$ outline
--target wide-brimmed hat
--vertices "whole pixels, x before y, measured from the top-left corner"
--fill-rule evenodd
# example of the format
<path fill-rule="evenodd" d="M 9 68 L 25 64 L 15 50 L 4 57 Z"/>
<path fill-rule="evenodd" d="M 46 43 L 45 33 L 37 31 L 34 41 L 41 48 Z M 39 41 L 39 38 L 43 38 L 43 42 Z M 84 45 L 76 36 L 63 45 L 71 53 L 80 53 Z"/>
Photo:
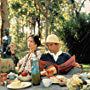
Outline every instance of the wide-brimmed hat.
<path fill-rule="evenodd" d="M 60 43 L 59 39 L 55 34 L 51 34 L 50 36 L 49 34 L 46 40 L 46 43 L 51 43 L 49 42 L 56 43 Z"/>

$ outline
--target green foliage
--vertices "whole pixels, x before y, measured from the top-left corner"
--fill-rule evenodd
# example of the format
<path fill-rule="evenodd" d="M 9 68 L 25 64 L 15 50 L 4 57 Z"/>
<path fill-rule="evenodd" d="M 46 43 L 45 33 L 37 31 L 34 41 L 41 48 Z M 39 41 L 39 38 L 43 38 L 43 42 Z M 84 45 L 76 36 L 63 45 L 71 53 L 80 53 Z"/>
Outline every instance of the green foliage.
<path fill-rule="evenodd" d="M 88 64 L 82 64 L 83 68 L 84 73 L 85 72 L 88 72 L 90 69 L 90 65 Z"/>
<path fill-rule="evenodd" d="M 66 22 L 65 23 L 63 27 L 63 32 L 65 33 L 64 36 L 65 37 L 69 36 L 67 35 L 70 34 L 75 38 L 79 38 L 77 36 L 77 31 L 79 27 L 80 27 L 79 22 L 78 22 L 74 19 L 72 19 Z M 64 38 L 64 40 L 65 40 L 65 39 Z"/>
<path fill-rule="evenodd" d="M 21 4 L 19 2 L 15 2 L 11 4 L 11 8 L 15 10 L 16 12 L 20 7 L 21 9 Z"/>
<path fill-rule="evenodd" d="M 22 32 L 18 31 L 25 26 L 30 27 L 30 29 L 36 28 L 35 27 L 35 22 L 37 21 L 36 18 L 40 19 L 39 20 L 39 27 L 41 34 L 42 32 L 42 31 L 46 32 L 47 35 L 52 32 L 57 34 L 64 42 L 68 47 L 69 48 L 67 40 L 68 36 L 69 36 L 73 37 L 75 41 L 80 42 L 80 39 L 82 39 L 83 35 L 87 33 L 86 32 L 90 30 L 89 25 L 90 27 L 90 16 L 84 15 L 84 14 L 79 16 L 75 11 L 76 9 L 78 10 L 80 9 L 78 9 L 80 5 L 79 5 L 74 1 L 76 0 L 18 0 L 10 0 L 12 1 L 9 6 L 13 6 L 11 7 L 10 8 L 10 12 L 11 18 L 16 18 L 16 23 L 18 24 L 14 25 L 16 33 L 17 34 L 12 34 L 15 36 L 16 40 L 15 42 L 19 45 L 18 46 L 20 49 L 21 50 L 26 47 L 26 44 L 24 45 L 22 44 L 27 42 L 24 42 L 25 39 L 26 41 L 26 35 Z M 65 45 L 64 47 L 66 48 Z M 20 47 L 22 46 L 22 48 Z M 72 3 L 69 3 L 70 2 Z M 21 46 L 20 45 L 21 43 Z"/>
<path fill-rule="evenodd" d="M 10 71 L 14 71 L 14 68 L 15 66 L 12 60 L 8 58 L 6 59 L 4 59 L 0 58 L 0 73 L 5 73 L 5 72 L 9 73 Z"/>
<path fill-rule="evenodd" d="M 41 5 L 45 6 L 45 0 L 40 0 Z"/>
<path fill-rule="evenodd" d="M 81 13 L 83 14 L 78 14 L 80 15 L 76 18 L 72 18 L 68 21 L 64 23 L 63 29 L 62 32 L 63 33 L 62 37 L 60 36 L 66 44 L 68 47 L 71 55 L 75 54 L 77 58 L 79 61 L 80 62 L 84 62 L 85 63 L 89 62 L 89 47 L 90 39 L 89 41 L 90 36 L 89 38 L 90 34 L 90 17 L 89 19 L 90 15 L 88 15 Z M 61 32 L 62 31 L 58 32 L 58 33 L 62 33 Z"/>
<path fill-rule="evenodd" d="M 73 0 L 69 0 L 69 2 L 73 4 L 75 1 Z"/>
<path fill-rule="evenodd" d="M 22 8 L 19 13 L 22 15 L 23 13 L 23 15 L 27 15 L 28 10 L 26 9 L 28 8 Z"/>
<path fill-rule="evenodd" d="M 89 16 L 90 18 L 90 16 L 83 13 L 81 14 L 80 15 L 78 18 L 71 18 L 71 19 L 64 22 L 63 24 L 63 28 L 60 30 L 58 30 L 54 33 L 57 33 L 58 37 L 59 35 L 61 39 L 64 40 L 65 43 L 67 41 L 65 40 L 66 38 L 69 34 L 73 36 L 76 40 L 79 40 L 86 32 L 90 30 L 89 24 L 90 20 Z"/>
<path fill-rule="evenodd" d="M 78 32 L 77 30 L 78 34 L 78 37 L 81 38 L 82 38 L 84 34 L 88 32 L 90 29 L 90 25 L 89 27 L 90 23 L 90 15 L 83 14 L 82 13 L 78 19 L 78 21 L 80 25 Z"/>

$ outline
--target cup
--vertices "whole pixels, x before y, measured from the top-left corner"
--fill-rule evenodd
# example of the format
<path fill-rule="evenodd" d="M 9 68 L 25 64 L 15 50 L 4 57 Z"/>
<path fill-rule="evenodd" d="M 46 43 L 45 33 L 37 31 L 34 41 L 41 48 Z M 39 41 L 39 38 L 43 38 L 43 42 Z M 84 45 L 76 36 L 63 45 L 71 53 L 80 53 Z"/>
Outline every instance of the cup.
<path fill-rule="evenodd" d="M 52 81 L 50 79 L 46 78 L 44 79 L 42 79 L 42 84 L 43 82 L 44 87 L 49 87 L 52 83 Z"/>

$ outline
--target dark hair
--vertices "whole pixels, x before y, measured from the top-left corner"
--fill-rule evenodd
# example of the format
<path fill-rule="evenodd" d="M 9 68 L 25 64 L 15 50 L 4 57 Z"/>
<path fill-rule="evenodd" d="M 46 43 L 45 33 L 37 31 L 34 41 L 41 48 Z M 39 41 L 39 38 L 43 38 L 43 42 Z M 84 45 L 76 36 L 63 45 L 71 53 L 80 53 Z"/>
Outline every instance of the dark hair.
<path fill-rule="evenodd" d="M 35 43 L 35 45 L 36 43 L 38 47 L 39 45 L 40 47 L 41 43 L 39 39 L 39 36 L 37 35 L 31 35 L 27 38 L 32 37 Z"/>

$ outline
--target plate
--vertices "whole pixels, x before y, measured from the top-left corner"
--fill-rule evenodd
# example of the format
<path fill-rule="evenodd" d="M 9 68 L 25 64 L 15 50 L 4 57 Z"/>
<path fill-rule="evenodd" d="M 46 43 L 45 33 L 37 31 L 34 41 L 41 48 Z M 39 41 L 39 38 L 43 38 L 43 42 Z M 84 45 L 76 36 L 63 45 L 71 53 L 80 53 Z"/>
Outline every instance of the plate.
<path fill-rule="evenodd" d="M 67 78 L 61 75 L 58 75 L 50 77 L 50 79 L 52 82 L 52 84 L 59 84 L 61 86 L 65 86 L 67 81 Z"/>
<path fill-rule="evenodd" d="M 90 84 L 90 79 L 84 80 L 88 83 L 86 84 Z"/>
<path fill-rule="evenodd" d="M 12 84 L 7 85 L 7 88 L 12 89 L 21 89 L 26 88 L 32 85 L 32 83 L 30 82 L 21 82 L 21 85 L 17 86 L 12 86 Z"/>

